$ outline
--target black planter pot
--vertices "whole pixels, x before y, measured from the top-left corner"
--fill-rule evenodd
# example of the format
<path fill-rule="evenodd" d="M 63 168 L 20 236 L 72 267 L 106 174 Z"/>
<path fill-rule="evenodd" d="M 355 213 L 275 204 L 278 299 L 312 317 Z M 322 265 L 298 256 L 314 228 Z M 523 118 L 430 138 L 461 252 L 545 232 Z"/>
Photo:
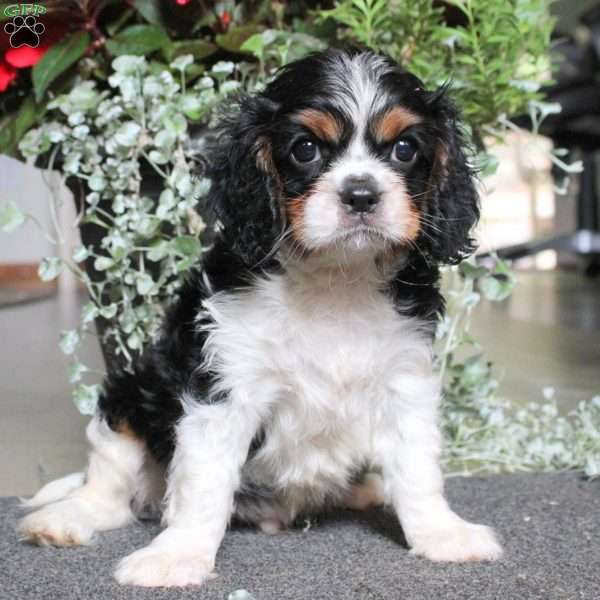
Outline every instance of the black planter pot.
<path fill-rule="evenodd" d="M 107 371 L 123 367 L 125 363 L 125 358 L 117 353 L 117 346 L 114 340 L 107 339 L 106 333 L 109 328 L 116 326 L 116 318 L 107 319 L 99 315 L 95 320 L 95 324 L 105 365 Z M 95 254 L 102 256 L 108 256 L 107 251 L 101 246 L 105 230 L 97 224 L 83 221 L 79 226 L 81 241 L 84 246 L 92 249 Z M 158 202 L 158 198 L 163 189 L 163 180 L 151 168 L 143 169 L 141 195 L 148 197 Z M 85 209 L 85 196 L 91 192 L 85 180 L 75 177 L 71 177 L 66 180 L 66 185 L 72 193 L 78 214 Z M 104 272 L 98 271 L 94 265 L 96 258 L 92 256 L 83 261 L 86 273 L 92 282 L 97 283 L 105 278 Z M 146 267 L 155 279 L 158 275 L 158 263 L 149 263 Z M 101 201 L 100 206 L 102 210 L 114 215 L 110 201 Z M 111 295 L 110 287 L 105 287 L 103 293 L 103 301 L 109 303 Z"/>
<path fill-rule="evenodd" d="M 110 320 L 100 316 L 94 320 L 107 371 L 125 366 L 125 358 L 116 352 L 117 347 L 115 341 L 107 339 L 106 330 L 117 325 L 116 318 Z M 214 142 L 213 132 L 203 124 L 189 124 L 189 142 L 186 152 L 195 158 L 198 175 L 205 173 L 208 168 L 200 149 Z M 157 204 L 160 195 L 164 188 L 164 181 L 148 163 L 142 161 L 140 165 L 141 179 L 140 194 L 153 200 Z M 101 256 L 106 256 L 108 252 L 101 246 L 105 230 L 97 224 L 82 221 L 79 226 L 82 245 L 93 249 L 94 253 Z M 91 192 L 85 180 L 74 176 L 66 178 L 66 184 L 72 193 L 78 214 L 85 210 L 85 197 Z M 207 226 L 201 240 L 204 245 L 211 244 L 214 233 L 214 215 L 207 215 L 200 204 L 196 209 L 203 213 Z M 92 282 L 96 283 L 104 280 L 104 274 L 94 267 L 95 257 L 90 257 L 84 261 L 85 271 Z M 150 262 L 146 267 L 154 279 L 158 279 L 160 264 Z M 107 213 L 113 215 L 111 201 L 100 201 L 100 207 Z M 43 169 L 48 167 L 48 156 L 40 158 L 36 166 Z M 61 171 L 62 157 L 59 152 L 52 167 Z M 109 302 L 111 295 L 111 290 L 107 285 L 103 292 L 103 301 Z"/>

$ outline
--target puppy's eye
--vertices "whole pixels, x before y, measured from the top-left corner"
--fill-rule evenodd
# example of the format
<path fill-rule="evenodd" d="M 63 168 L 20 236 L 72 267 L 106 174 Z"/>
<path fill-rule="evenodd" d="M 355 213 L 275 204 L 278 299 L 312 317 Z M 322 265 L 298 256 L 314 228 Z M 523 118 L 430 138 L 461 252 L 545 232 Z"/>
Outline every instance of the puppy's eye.
<path fill-rule="evenodd" d="M 396 161 L 406 163 L 411 162 L 414 158 L 417 152 L 417 148 L 416 143 L 409 139 L 399 139 L 393 147 L 391 159 Z"/>
<path fill-rule="evenodd" d="M 306 164 L 314 162 L 320 159 L 321 155 L 319 147 L 314 141 L 306 139 L 298 141 L 292 148 L 291 155 L 294 161 L 299 164 Z"/>

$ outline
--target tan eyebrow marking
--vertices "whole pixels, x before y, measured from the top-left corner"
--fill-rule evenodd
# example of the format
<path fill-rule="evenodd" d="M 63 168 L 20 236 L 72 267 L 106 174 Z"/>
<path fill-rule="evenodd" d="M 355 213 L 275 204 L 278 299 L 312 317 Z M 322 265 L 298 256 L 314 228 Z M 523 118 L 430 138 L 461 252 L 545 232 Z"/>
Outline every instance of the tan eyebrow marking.
<path fill-rule="evenodd" d="M 406 108 L 402 107 L 394 107 L 387 111 L 375 121 L 373 128 L 373 132 L 377 142 L 382 143 L 391 142 L 401 134 L 407 128 L 418 123 L 422 122 L 422 118 Z"/>
<path fill-rule="evenodd" d="M 294 119 L 301 124 L 311 130 L 312 133 L 323 141 L 336 143 L 341 138 L 342 130 L 341 124 L 338 121 L 332 114 L 315 109 L 305 109 L 296 114 Z"/>

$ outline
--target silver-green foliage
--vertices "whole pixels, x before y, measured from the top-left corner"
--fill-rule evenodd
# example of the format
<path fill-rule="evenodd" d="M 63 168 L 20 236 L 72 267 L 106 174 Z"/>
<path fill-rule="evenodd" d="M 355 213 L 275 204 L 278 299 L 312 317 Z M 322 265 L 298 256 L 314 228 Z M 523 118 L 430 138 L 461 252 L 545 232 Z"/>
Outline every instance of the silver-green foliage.
<path fill-rule="evenodd" d="M 497 392 L 498 384 L 491 364 L 487 361 L 482 348 L 469 333 L 471 315 L 483 298 L 489 301 L 501 301 L 509 296 L 515 283 L 515 277 L 506 263 L 498 260 L 492 269 L 476 264 L 471 260 L 446 270 L 445 286 L 448 310 L 437 331 L 437 365 L 445 382 L 441 416 L 446 444 L 443 460 L 446 472 L 452 474 L 469 474 L 479 472 L 583 470 L 588 477 L 600 476 L 600 396 L 579 403 L 576 409 L 567 414 L 561 413 L 554 391 L 550 386 L 543 391 L 543 396 L 522 406 L 515 406 Z"/>
<path fill-rule="evenodd" d="M 66 177 L 85 182 L 85 205 L 79 218 L 82 223 L 92 223 L 104 229 L 100 252 L 80 245 L 64 263 L 59 257 L 44 258 L 39 269 L 40 278 L 47 281 L 56 278 L 64 267 L 71 269 L 86 285 L 90 298 L 83 308 L 79 328 L 62 333 L 60 346 L 63 352 L 74 357 L 68 372 L 70 382 L 76 385 L 74 399 L 80 410 L 87 414 L 93 413 L 99 385 L 82 383 L 89 370 L 78 358 L 78 349 L 85 334 L 91 332 L 97 317 L 105 318 L 113 325 L 106 329 L 104 341 L 113 345 L 126 363 L 155 334 L 165 306 L 181 283 L 186 272 L 197 262 L 202 250 L 199 236 L 205 225 L 196 211 L 197 201 L 209 191 L 210 179 L 196 176 L 201 149 L 192 144 L 188 129 L 191 122 L 210 123 L 212 111 L 217 103 L 241 85 L 233 76 L 234 63 L 220 62 L 189 86 L 186 81 L 186 70 L 192 62 L 192 56 L 179 56 L 168 67 L 136 56 L 120 56 L 113 61 L 108 90 L 100 91 L 93 80 L 82 81 L 50 103 L 45 124 L 28 132 L 20 144 L 21 154 L 32 159 L 51 154 L 50 168 L 60 152 L 60 169 Z M 162 180 L 162 190 L 157 200 L 142 194 L 142 180 L 148 167 Z M 23 219 L 11 204 L 1 212 L 5 230 L 14 229 Z M 94 282 L 79 265 L 90 258 L 103 277 Z"/>

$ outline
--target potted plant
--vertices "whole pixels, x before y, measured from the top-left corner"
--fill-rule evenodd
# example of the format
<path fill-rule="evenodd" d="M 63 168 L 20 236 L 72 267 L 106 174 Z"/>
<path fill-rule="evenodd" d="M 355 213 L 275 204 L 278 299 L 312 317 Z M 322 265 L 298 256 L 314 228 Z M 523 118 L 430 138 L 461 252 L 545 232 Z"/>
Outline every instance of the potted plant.
<path fill-rule="evenodd" d="M 510 115 L 529 111 L 539 124 L 540 117 L 554 108 L 541 103 L 540 85 L 549 75 L 550 0 L 491 1 L 487 0 L 343 0 L 335 2 L 205 2 L 198 0 L 131 0 L 121 3 L 104 0 L 49 2 L 39 20 L 45 28 L 38 47 L 27 50 L 0 47 L 0 147 L 8 153 L 60 171 L 74 193 L 82 242 L 67 262 L 52 256 L 41 262 L 39 274 L 44 279 L 55 278 L 63 267 L 73 270 L 87 286 L 90 300 L 82 308 L 80 327 L 62 334 L 61 349 L 74 357 L 68 373 L 80 411 L 93 413 L 99 386 L 86 380 L 88 368 L 76 358 L 80 338 L 96 324 L 108 368 L 125 368 L 155 332 L 162 313 L 188 269 L 199 263 L 205 237 L 213 225 L 198 208 L 211 183 L 204 175 L 206 139 L 216 118 L 216 110 L 226 99 L 261 87 L 284 63 L 329 45 L 359 43 L 385 52 L 401 62 L 432 88 L 449 82 L 473 144 L 470 156 L 483 175 L 494 170 L 495 162 L 488 148 L 511 128 Z M 479 453 L 480 460 L 511 446 L 509 465 L 518 467 L 527 436 L 500 401 L 494 399 L 495 380 L 479 346 L 466 332 L 470 313 L 482 295 L 498 301 L 509 294 L 515 278 L 501 261 L 491 269 L 468 262 L 451 271 L 451 310 L 439 326 L 439 367 L 446 375 L 445 427 L 450 439 L 448 458 L 464 468 L 466 457 Z M 0 207 L 0 227 L 12 231 L 26 218 L 12 201 Z M 467 352 L 467 359 L 456 359 L 458 348 Z"/>

